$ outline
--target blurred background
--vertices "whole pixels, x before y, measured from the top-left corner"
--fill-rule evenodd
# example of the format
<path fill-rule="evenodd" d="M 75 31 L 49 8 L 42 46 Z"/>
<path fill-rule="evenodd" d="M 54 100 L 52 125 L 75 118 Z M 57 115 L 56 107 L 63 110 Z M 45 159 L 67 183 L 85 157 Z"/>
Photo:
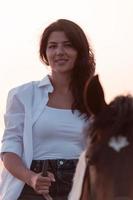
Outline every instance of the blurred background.
<path fill-rule="evenodd" d="M 4 127 L 3 116 L 5 110 L 7 94 L 10 89 L 17 86 L 30 81 L 42 79 L 47 72 L 46 67 L 40 62 L 38 53 L 39 49 L 39 43 L 41 34 L 45 27 L 59 18 L 65 18 L 74 21 L 82 27 L 91 43 L 96 59 L 96 71 L 99 75 L 105 91 L 105 96 L 108 103 L 115 95 L 122 94 L 133 93 L 133 77 L 132 79 L 133 70 L 133 4 L 132 0 L 75 0 L 29 0 L 0 0 L 0 139 L 2 136 Z"/>

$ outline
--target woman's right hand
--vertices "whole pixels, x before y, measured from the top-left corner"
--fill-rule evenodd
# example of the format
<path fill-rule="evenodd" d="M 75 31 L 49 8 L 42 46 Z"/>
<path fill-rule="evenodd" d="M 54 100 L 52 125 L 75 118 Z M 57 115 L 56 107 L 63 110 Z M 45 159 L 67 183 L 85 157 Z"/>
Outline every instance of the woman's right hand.
<path fill-rule="evenodd" d="M 20 157 L 17 154 L 9 152 L 7 152 L 3 154 L 3 161 L 4 165 L 9 172 L 15 177 L 26 183 L 34 189 L 38 194 L 43 194 L 41 195 L 46 196 L 49 192 L 49 187 L 51 186 L 51 182 L 55 182 L 55 179 L 53 174 L 49 172 L 48 171 L 47 177 L 44 177 L 40 174 L 42 173 L 36 173 L 27 168 Z M 44 198 L 46 199 L 48 200 L 48 198 Z M 15 165 L 13 164 L 14 162 L 15 164 Z"/>
<path fill-rule="evenodd" d="M 47 174 L 49 175 L 46 177 L 44 177 L 40 174 L 42 173 L 36 173 L 32 171 L 31 170 L 30 176 L 28 181 L 28 185 L 29 185 L 39 194 L 40 194 L 44 195 L 49 194 L 49 187 L 51 186 L 51 182 L 55 182 L 55 179 L 53 174 L 49 172 Z"/>

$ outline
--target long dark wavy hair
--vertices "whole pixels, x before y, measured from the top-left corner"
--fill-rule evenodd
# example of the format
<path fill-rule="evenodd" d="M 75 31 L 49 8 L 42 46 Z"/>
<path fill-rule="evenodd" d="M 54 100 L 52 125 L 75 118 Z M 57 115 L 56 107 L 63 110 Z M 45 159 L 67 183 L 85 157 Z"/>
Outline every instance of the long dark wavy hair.
<path fill-rule="evenodd" d="M 95 61 L 94 54 L 87 39 L 85 34 L 81 28 L 75 23 L 69 20 L 63 19 L 59 19 L 48 26 L 44 31 L 41 38 L 40 45 L 40 57 L 43 62 L 48 65 L 49 65 L 46 54 L 47 43 L 49 38 L 50 34 L 55 31 L 63 31 L 66 35 L 75 49 L 77 50 L 78 54 L 74 69 L 73 70 L 70 84 L 70 88 L 72 92 L 74 99 L 74 101 L 72 105 L 72 110 L 78 109 L 81 113 L 81 114 L 85 114 L 87 113 L 86 108 L 83 101 L 83 92 L 86 81 L 91 78 L 94 74 L 95 70 Z"/>

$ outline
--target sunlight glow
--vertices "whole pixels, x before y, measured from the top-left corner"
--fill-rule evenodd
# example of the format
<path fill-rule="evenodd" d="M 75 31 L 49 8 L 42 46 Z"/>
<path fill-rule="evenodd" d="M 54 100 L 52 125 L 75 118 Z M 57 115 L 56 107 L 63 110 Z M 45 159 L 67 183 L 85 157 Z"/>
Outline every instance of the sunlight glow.
<path fill-rule="evenodd" d="M 5 0 L 0 0 L 0 22 L 1 26 L 0 49 L 0 53 L 1 57 L 0 62 L 1 69 L 0 78 L 0 91 L 1 95 L 0 104 L 0 135 L 3 135 L 3 114 L 5 111 L 5 104 L 8 92 L 11 88 L 29 81 L 41 79 L 46 74 L 47 70 L 40 61 L 38 53 L 40 36 L 44 28 L 50 23 L 59 18 L 66 18 L 74 21 L 82 27 L 90 40 L 96 56 L 97 69 L 96 71 L 100 76 L 100 78 L 104 86 L 107 101 L 109 101 L 116 95 L 122 93 L 133 93 L 133 81 L 132 77 L 133 71 L 133 61 L 132 57 L 133 47 L 133 28 L 132 24 L 133 14 L 133 4 L 132 0 L 85 0 L 79 1 L 75 0 L 71 1 L 57 0 L 56 1 L 50 0 L 49 1 L 43 0 L 11 0 L 13 1 Z"/>

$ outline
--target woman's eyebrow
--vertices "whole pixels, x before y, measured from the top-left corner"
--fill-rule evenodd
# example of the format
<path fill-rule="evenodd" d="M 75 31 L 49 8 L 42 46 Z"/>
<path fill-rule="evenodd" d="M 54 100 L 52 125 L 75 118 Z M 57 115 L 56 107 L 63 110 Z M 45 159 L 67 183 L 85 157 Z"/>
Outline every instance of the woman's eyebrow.
<path fill-rule="evenodd" d="M 48 44 L 52 44 L 63 43 L 72 43 L 68 40 L 64 40 L 66 41 L 57 42 L 53 41 L 49 41 Z"/>
<path fill-rule="evenodd" d="M 66 41 L 62 42 L 64 43 L 72 43 L 68 40 Z"/>
<path fill-rule="evenodd" d="M 48 44 L 56 44 L 58 42 L 49 41 Z"/>

